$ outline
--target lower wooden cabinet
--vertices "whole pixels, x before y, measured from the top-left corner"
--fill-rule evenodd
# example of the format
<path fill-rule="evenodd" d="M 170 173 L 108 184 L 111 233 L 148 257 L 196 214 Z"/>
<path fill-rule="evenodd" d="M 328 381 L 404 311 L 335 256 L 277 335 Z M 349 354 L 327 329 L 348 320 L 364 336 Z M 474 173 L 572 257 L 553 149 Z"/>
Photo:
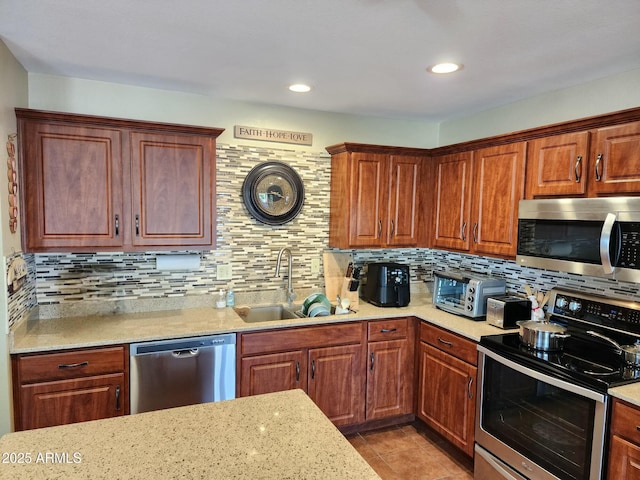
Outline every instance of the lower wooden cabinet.
<path fill-rule="evenodd" d="M 446 438 L 468 455 L 473 456 L 475 419 L 477 363 L 476 343 L 434 326 L 420 323 L 420 339 L 418 360 L 419 364 L 418 403 L 417 416 L 428 425 Z"/>
<path fill-rule="evenodd" d="M 366 420 L 372 420 L 413 413 L 414 381 L 414 367 L 415 323 L 413 318 L 396 319 L 368 322 L 367 378 L 366 389 Z"/>
<path fill-rule="evenodd" d="M 635 407 L 628 404 L 617 399 L 614 399 L 612 410 L 611 431 L 611 438 L 608 465 L 608 479 L 616 479 L 640 480 L 640 408 Z"/>
<path fill-rule="evenodd" d="M 24 430 L 120 416 L 128 413 L 128 353 L 124 346 L 51 353 L 13 356 L 12 362 L 14 385 L 14 417 L 16 430 Z"/>
<path fill-rule="evenodd" d="M 338 426 L 364 422 L 364 386 L 365 382 L 363 341 L 365 334 L 363 322 L 350 323 L 246 333 L 240 334 L 239 343 L 238 392 L 240 397 L 297 388 L 302 388 L 334 424 Z"/>

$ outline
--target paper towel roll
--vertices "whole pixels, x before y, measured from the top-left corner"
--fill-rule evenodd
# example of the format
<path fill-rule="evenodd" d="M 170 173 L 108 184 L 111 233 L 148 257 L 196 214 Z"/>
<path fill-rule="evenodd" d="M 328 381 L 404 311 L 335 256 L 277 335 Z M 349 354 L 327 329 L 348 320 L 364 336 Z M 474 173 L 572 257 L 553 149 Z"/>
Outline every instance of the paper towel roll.
<path fill-rule="evenodd" d="M 200 268 L 200 258 L 199 254 L 178 254 L 174 255 L 158 255 L 156 258 L 156 270 L 171 270 L 173 271 L 180 270 L 184 271 L 189 270 L 196 270 Z"/>

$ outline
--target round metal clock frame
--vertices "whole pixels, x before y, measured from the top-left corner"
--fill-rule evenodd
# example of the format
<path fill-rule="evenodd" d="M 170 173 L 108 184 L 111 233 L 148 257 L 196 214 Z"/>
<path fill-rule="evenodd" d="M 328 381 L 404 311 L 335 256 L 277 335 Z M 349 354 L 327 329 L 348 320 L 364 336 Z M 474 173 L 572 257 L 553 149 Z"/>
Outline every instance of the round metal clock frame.
<path fill-rule="evenodd" d="M 257 165 L 249 172 L 242 185 L 242 194 L 245 205 L 252 216 L 262 223 L 273 225 L 279 225 L 289 222 L 299 214 L 304 202 L 304 188 L 302 180 L 295 170 L 288 165 L 280 162 L 271 161 Z"/>

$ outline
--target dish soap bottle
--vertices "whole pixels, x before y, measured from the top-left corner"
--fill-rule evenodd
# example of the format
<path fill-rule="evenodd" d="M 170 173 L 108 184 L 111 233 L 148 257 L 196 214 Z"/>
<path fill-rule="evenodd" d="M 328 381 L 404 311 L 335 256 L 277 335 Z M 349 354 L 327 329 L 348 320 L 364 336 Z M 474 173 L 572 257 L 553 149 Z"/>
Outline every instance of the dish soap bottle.
<path fill-rule="evenodd" d="M 227 291 L 226 298 L 226 306 L 229 307 L 234 307 L 235 305 L 235 295 L 234 293 L 232 284 L 230 284 Z"/>

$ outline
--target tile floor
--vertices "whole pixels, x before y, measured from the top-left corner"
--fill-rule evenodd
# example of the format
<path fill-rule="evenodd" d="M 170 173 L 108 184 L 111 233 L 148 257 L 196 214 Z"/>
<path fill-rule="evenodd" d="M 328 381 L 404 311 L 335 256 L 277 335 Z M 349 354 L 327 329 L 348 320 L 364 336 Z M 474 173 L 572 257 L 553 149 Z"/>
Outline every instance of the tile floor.
<path fill-rule="evenodd" d="M 421 426 L 417 427 L 412 424 L 346 436 L 349 441 L 378 474 L 384 480 L 473 480 L 473 467 L 472 460 L 452 447 L 448 442 L 431 430 Z"/>

